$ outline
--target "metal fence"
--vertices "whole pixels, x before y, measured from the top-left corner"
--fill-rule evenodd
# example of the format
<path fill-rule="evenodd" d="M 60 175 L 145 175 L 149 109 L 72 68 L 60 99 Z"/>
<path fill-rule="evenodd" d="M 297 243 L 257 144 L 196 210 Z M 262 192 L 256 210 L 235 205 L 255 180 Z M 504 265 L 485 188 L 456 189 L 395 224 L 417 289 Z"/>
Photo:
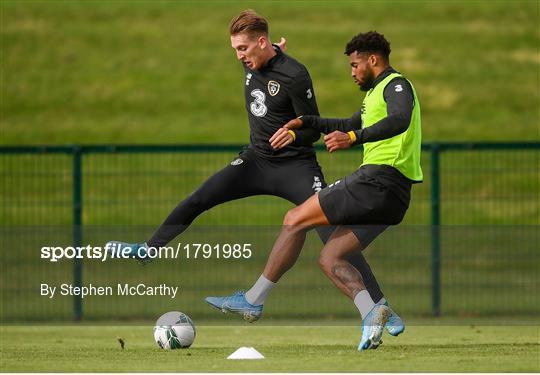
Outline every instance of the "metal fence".
<path fill-rule="evenodd" d="M 425 232 L 426 241 L 417 249 L 422 257 L 421 273 L 429 272 L 430 277 L 417 287 L 430 290 L 428 312 L 436 316 L 446 312 L 459 314 L 462 310 L 442 307 L 445 301 L 455 300 L 453 306 L 458 306 L 462 288 L 471 288 L 477 280 L 467 280 L 467 274 L 457 278 L 456 273 L 470 266 L 469 258 L 471 246 L 477 246 L 479 264 L 471 269 L 471 275 L 481 269 L 489 274 L 505 263 L 526 273 L 525 278 L 508 291 L 508 295 L 525 289 L 523 307 L 508 312 L 531 314 L 539 312 L 538 251 L 538 236 L 535 229 L 540 222 L 540 142 L 521 142 L 514 143 L 423 143 L 422 163 L 425 179 L 424 184 L 414 185 L 411 206 L 402 226 L 410 232 Z M 95 145 L 91 146 L 40 146 L 0 147 L 1 201 L 0 218 L 4 234 L 3 252 L 7 251 L 6 234 L 9 228 L 49 225 L 70 226 L 73 245 L 81 245 L 86 231 L 99 226 L 154 226 L 160 223 L 173 207 L 208 177 L 225 165 L 243 148 L 239 145 L 120 145 Z M 277 198 L 265 196 L 226 203 L 201 216 L 194 224 L 204 226 L 278 225 L 291 204 Z M 348 174 L 358 167 L 361 157 L 359 151 L 353 150 L 333 154 L 318 151 L 318 158 L 328 183 Z M 521 235 L 520 247 L 528 267 L 522 269 L 505 258 L 490 268 L 481 263 L 490 259 L 493 247 L 515 246 L 515 242 L 493 239 L 504 232 L 512 238 L 517 230 Z M 74 285 L 82 284 L 83 264 L 77 260 L 72 264 Z M 487 275 L 480 283 L 491 289 L 509 283 L 503 278 L 490 281 Z M 83 317 L 82 300 L 75 297 L 73 304 L 75 319 Z M 463 239 L 471 237 L 466 246 L 455 239 Z M 3 299 L 8 298 L 4 288 Z"/>

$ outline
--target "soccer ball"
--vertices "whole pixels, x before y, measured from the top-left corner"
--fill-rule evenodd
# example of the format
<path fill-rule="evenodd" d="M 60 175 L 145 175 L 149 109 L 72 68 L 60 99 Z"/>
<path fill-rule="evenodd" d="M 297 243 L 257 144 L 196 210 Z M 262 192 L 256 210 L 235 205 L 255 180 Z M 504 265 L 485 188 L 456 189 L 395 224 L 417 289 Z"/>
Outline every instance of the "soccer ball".
<path fill-rule="evenodd" d="M 196 333 L 195 327 L 192 320 L 184 313 L 176 311 L 172 311 L 164 314 L 158 319 L 154 328 L 154 338 L 159 347 L 163 349 L 177 349 L 190 347 L 194 341 Z"/>

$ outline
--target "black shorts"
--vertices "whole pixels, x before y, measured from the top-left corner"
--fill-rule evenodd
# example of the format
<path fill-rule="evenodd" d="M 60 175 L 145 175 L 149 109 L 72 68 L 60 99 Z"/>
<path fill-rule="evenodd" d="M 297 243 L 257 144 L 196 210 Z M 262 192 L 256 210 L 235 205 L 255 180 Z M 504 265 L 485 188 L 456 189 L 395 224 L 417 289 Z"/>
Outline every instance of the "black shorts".
<path fill-rule="evenodd" d="M 401 222 L 409 206 L 410 198 L 411 182 L 393 167 L 381 165 L 366 165 L 361 167 L 352 174 L 330 185 L 319 192 L 319 201 L 322 209 L 331 225 L 364 225 L 385 227 L 389 225 L 394 225 Z"/>
<path fill-rule="evenodd" d="M 222 169 L 211 176 L 195 191 L 178 204 L 146 244 L 152 247 L 158 247 L 166 245 L 185 230 L 199 215 L 215 206 L 229 201 L 262 194 L 278 196 L 299 205 L 326 186 L 325 180 L 315 155 L 306 155 L 302 157 L 288 158 L 267 158 L 248 148 Z M 360 251 L 350 257 L 351 264 L 359 271 L 371 296 L 376 302 L 384 296 L 368 264 Z M 368 226 L 358 228 L 353 231 L 360 240 L 361 250 L 366 246 L 387 227 L 376 227 Z M 322 226 L 316 229 L 321 239 L 325 244 L 336 227 L 328 226 Z"/>
<path fill-rule="evenodd" d="M 246 149 L 222 169 L 211 176 L 192 193 L 177 205 L 149 241 L 147 241 L 148 245 L 156 248 L 164 246 L 187 228 L 199 215 L 217 205 L 235 200 L 258 195 L 271 195 L 283 198 L 295 204 L 299 205 L 326 186 L 324 177 L 315 155 L 307 155 L 295 158 L 271 158 L 260 155 L 251 149 Z M 321 230 L 321 237 L 325 242 L 331 233 Z"/>

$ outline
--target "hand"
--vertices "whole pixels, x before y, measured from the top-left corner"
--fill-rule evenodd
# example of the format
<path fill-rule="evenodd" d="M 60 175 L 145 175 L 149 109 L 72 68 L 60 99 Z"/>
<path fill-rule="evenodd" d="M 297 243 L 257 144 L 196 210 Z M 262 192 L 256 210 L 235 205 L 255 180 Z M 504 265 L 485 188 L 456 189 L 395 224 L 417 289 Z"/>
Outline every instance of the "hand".
<path fill-rule="evenodd" d="M 329 153 L 340 149 L 344 149 L 349 148 L 352 144 L 352 140 L 348 134 L 339 131 L 335 131 L 326 135 L 324 138 L 325 144 Z"/>
<path fill-rule="evenodd" d="M 282 127 L 271 137 L 269 141 L 272 147 L 276 150 L 280 149 L 286 146 L 294 141 L 293 136 L 289 133 L 289 129 Z"/>
<path fill-rule="evenodd" d="M 289 130 L 296 129 L 302 126 L 303 122 L 301 118 L 296 118 L 291 120 L 287 123 L 281 128 L 271 137 L 269 141 L 272 147 L 276 150 L 280 149 L 293 142 L 294 140 L 293 136 L 287 131 Z"/>
<path fill-rule="evenodd" d="M 283 126 L 285 128 L 289 130 L 296 129 L 302 127 L 303 123 L 303 121 L 301 117 L 300 118 L 296 118 L 292 120 L 291 120 Z"/>
<path fill-rule="evenodd" d="M 280 42 L 276 45 L 284 52 L 288 51 L 287 50 L 287 46 L 286 43 L 287 43 L 286 39 L 283 37 L 281 37 Z"/>

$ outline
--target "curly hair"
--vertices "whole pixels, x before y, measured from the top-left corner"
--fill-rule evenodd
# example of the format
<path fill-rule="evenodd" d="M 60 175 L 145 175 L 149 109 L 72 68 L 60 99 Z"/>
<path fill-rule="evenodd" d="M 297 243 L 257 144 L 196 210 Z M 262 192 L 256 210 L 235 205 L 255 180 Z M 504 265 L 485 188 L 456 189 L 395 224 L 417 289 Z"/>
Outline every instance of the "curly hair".
<path fill-rule="evenodd" d="M 349 55 L 354 52 L 360 53 L 362 52 L 379 53 L 387 62 L 391 51 L 390 47 L 390 43 L 385 39 L 384 35 L 380 34 L 375 31 L 370 31 L 365 33 L 361 33 L 353 37 L 347 44 L 345 50 L 345 54 Z"/>

